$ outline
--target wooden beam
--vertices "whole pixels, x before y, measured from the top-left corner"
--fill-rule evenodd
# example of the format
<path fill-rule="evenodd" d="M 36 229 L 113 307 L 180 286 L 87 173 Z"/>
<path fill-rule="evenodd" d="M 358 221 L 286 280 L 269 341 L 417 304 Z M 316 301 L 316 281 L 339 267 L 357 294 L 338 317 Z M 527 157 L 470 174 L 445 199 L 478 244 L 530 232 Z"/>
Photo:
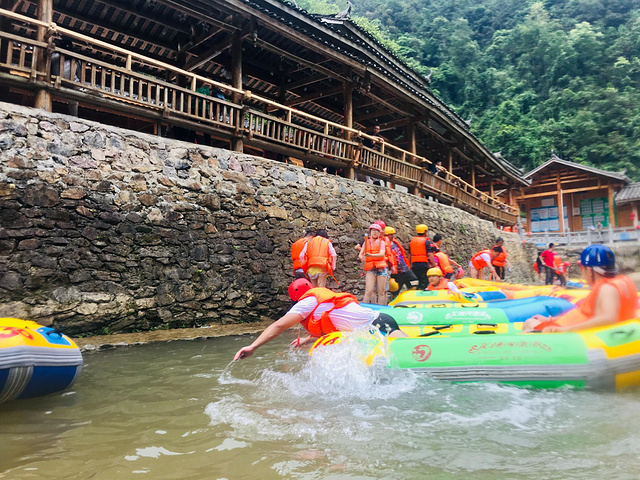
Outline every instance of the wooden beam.
<path fill-rule="evenodd" d="M 613 227 L 617 227 L 617 223 L 615 218 L 614 191 L 613 185 L 611 180 L 608 180 L 607 191 L 608 189 L 608 200 L 609 206 L 608 204 L 609 216 L 609 224 Z"/>
<path fill-rule="evenodd" d="M 35 96 L 34 107 L 50 112 L 52 111 L 53 103 L 49 89 L 41 88 L 35 91 Z M 37 7 L 37 19 L 42 22 L 49 24 L 52 22 L 53 12 L 53 0 L 39 0 Z M 36 67 L 38 72 L 44 72 L 47 77 L 50 64 L 50 58 L 44 48 L 38 48 L 37 52 Z M 38 26 L 37 31 L 37 40 L 40 42 L 46 42 L 50 39 L 47 38 L 48 29 L 44 27 Z M 47 78 L 42 79 L 46 80 Z"/>
<path fill-rule="evenodd" d="M 341 75 L 328 68 L 320 66 L 318 63 L 306 60 L 287 51 L 274 46 L 263 40 L 258 39 L 255 44 L 263 49 L 287 58 L 308 68 L 324 75 L 328 77 L 333 78 L 342 82 L 347 80 Z"/>
<path fill-rule="evenodd" d="M 231 32 L 235 31 L 237 27 L 231 23 L 225 23 L 199 10 L 193 9 L 186 5 L 186 2 L 180 2 L 169 0 L 156 0 L 156 2 L 164 5 L 170 8 L 190 16 L 200 21 L 205 21 L 210 24 Z M 131 13 L 138 15 L 140 14 L 132 11 Z M 180 28 L 175 26 L 172 28 Z"/>
<path fill-rule="evenodd" d="M 83 15 L 73 10 L 69 10 L 57 5 L 54 12 L 54 18 L 57 24 L 64 24 L 60 16 L 66 17 L 70 19 L 84 23 L 84 24 L 102 28 L 107 31 L 113 32 L 114 36 L 111 41 L 115 43 L 115 36 L 120 35 L 133 39 L 135 41 L 143 39 L 138 36 L 138 33 L 130 31 L 125 31 L 121 29 L 121 25 L 109 23 L 101 20 Z M 173 52 L 177 52 L 177 45 L 165 43 L 158 39 L 144 38 L 145 43 Z M 175 30 L 175 27 L 167 27 Z M 104 32 L 101 37 L 105 37 Z M 127 49 L 132 49 L 128 45 Z M 78 30 L 76 27 L 72 29 Z M 95 36 L 95 33 L 90 34 Z"/>
<path fill-rule="evenodd" d="M 226 50 L 232 47 L 235 37 L 236 36 L 232 35 L 217 44 L 201 54 L 186 62 L 182 68 L 188 72 L 200 67 L 222 53 Z"/>
<path fill-rule="evenodd" d="M 288 91 L 293 90 L 310 85 L 325 80 L 330 77 L 324 75 L 315 75 L 293 82 L 288 83 L 285 85 Z"/>
<path fill-rule="evenodd" d="M 392 111 L 388 109 L 383 109 L 385 110 L 380 110 L 362 115 L 358 115 L 356 114 L 358 123 L 359 122 L 365 121 L 367 120 L 376 118 L 393 113 Z"/>
<path fill-rule="evenodd" d="M 388 122 L 380 123 L 381 130 L 390 130 L 395 128 L 402 127 L 407 125 L 412 122 L 411 121 L 410 117 L 405 117 L 407 118 L 403 118 L 396 120 Z"/>
<path fill-rule="evenodd" d="M 292 106 L 320 99 L 321 98 L 332 96 L 338 94 L 343 94 L 343 87 L 344 86 L 340 85 L 331 89 L 323 90 L 306 95 L 291 99 L 287 100 L 284 104 L 286 106 Z"/>
<path fill-rule="evenodd" d="M 407 126 L 407 130 L 406 134 L 408 141 L 408 146 L 407 150 L 412 154 L 416 154 L 417 152 L 416 131 L 414 118 L 410 116 Z"/>
<path fill-rule="evenodd" d="M 549 192 L 543 192 L 539 193 L 522 195 L 517 197 L 519 199 L 524 199 L 544 197 L 553 197 L 556 193 L 554 190 Z M 596 190 L 600 190 L 604 187 L 593 186 L 593 187 L 578 188 L 563 190 L 563 193 L 566 194 L 578 192 L 592 191 Z"/>
<path fill-rule="evenodd" d="M 559 227 L 560 232 L 564 232 L 565 230 L 563 215 L 563 211 L 562 182 L 559 170 L 556 175 L 557 204 L 558 209 Z"/>
<path fill-rule="evenodd" d="M 232 48 L 232 63 L 231 67 L 232 71 L 232 86 L 238 89 L 242 89 L 242 40 L 240 31 L 236 31 L 232 36 L 233 37 Z M 241 137 L 235 137 L 232 141 L 232 150 L 239 152 L 243 152 L 243 141 Z M 233 97 L 233 102 L 237 104 L 241 102 L 240 94 L 234 92 Z"/>

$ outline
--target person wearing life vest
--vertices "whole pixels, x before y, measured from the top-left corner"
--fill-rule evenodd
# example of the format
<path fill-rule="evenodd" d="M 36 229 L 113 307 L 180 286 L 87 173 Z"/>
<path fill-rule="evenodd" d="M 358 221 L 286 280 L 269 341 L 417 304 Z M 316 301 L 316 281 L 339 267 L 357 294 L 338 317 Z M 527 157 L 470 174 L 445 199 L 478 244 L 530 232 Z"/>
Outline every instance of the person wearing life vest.
<path fill-rule="evenodd" d="M 386 231 L 386 226 L 385 222 L 381 220 L 378 220 L 372 223 L 379 225 L 381 228 L 380 238 L 385 241 L 385 259 L 387 266 L 389 270 L 385 287 L 385 306 L 387 302 L 387 294 L 389 290 L 389 280 L 391 279 L 390 275 L 397 272 L 397 267 L 396 260 L 391 248 L 391 243 L 390 239 L 386 236 L 385 229 Z"/>
<path fill-rule="evenodd" d="M 556 254 L 554 257 L 554 278 L 558 278 L 558 279 L 563 287 L 567 284 L 567 272 L 566 270 L 568 266 L 566 264 L 570 264 L 570 262 L 563 262 L 560 256 Z"/>
<path fill-rule="evenodd" d="M 374 223 L 369 226 L 369 234 L 365 239 L 360 252 L 359 258 L 364 265 L 365 275 L 365 291 L 363 299 L 363 303 L 376 303 L 382 305 L 386 305 L 386 296 L 387 282 L 389 275 L 389 271 L 386 259 L 386 243 L 381 237 L 381 228 L 379 224 Z"/>
<path fill-rule="evenodd" d="M 508 264 L 507 256 L 507 252 L 504 246 L 504 239 L 500 237 L 496 240 L 496 243 L 493 247 L 498 246 L 502 248 L 502 253 L 498 254 L 492 261 L 492 264 L 496 272 L 497 276 L 500 280 L 504 281 L 505 277 L 505 268 Z"/>
<path fill-rule="evenodd" d="M 529 332 L 536 330 L 546 333 L 574 331 L 609 325 L 631 319 L 636 318 L 638 306 L 638 295 L 633 281 L 627 276 L 619 275 L 615 260 L 615 256 L 609 247 L 599 244 L 594 244 L 584 249 L 581 255 L 580 262 L 582 277 L 591 288 L 591 292 L 573 309 L 558 317 L 547 317 L 540 315 L 536 315 L 527 320 L 523 326 L 523 332 Z"/>
<path fill-rule="evenodd" d="M 276 338 L 288 329 L 299 323 L 309 332 L 309 336 L 295 339 L 290 346 L 301 346 L 322 335 L 336 331 L 351 331 L 361 328 L 367 328 L 373 325 L 379 329 L 381 333 L 386 334 L 390 337 L 406 337 L 407 335 L 399 329 L 397 322 L 389 315 L 361 306 L 353 295 L 343 292 L 335 292 L 322 287 L 314 287 L 308 280 L 301 278 L 293 281 L 289 286 L 289 296 L 295 304 L 286 314 L 266 328 L 253 343 L 240 349 L 234 356 L 234 361 L 249 357 L 261 346 Z"/>
<path fill-rule="evenodd" d="M 303 249 L 311 238 L 315 237 L 316 231 L 313 229 L 308 229 L 305 234 L 305 236 L 299 239 L 292 244 L 291 250 L 291 254 L 293 263 L 294 277 L 297 278 L 306 278 L 302 262 L 300 259 L 301 254 Z"/>
<path fill-rule="evenodd" d="M 309 278 L 313 286 L 326 287 L 327 276 L 331 276 L 335 279 L 333 275 L 336 265 L 337 255 L 331 242 L 328 238 L 327 230 L 319 229 L 314 237 L 309 240 L 302 250 L 299 257 L 302 264 L 302 268 Z"/>
<path fill-rule="evenodd" d="M 490 278 L 498 276 L 491 262 L 495 258 L 502 252 L 502 247 L 496 246 L 491 249 L 477 252 L 473 255 L 469 263 L 470 275 L 472 278 L 483 279 L 483 269 L 488 268 L 490 272 Z"/>
<path fill-rule="evenodd" d="M 433 238 L 432 242 L 434 249 L 434 256 L 436 260 L 437 265 L 443 273 L 444 277 L 449 280 L 455 275 L 455 272 L 462 268 L 459 264 L 452 259 L 445 253 L 441 250 L 441 246 L 443 239 L 442 234 L 436 234 Z"/>
<path fill-rule="evenodd" d="M 411 264 L 404 248 L 395 236 L 396 232 L 395 228 L 388 226 L 385 229 L 386 236 L 390 241 L 391 245 L 391 249 L 395 259 L 396 269 L 396 273 L 391 273 L 391 278 L 396 282 L 396 286 L 394 290 L 389 289 L 395 293 L 394 297 L 402 291 L 403 286 L 407 286 L 407 290 L 414 290 L 418 288 L 419 281 L 411 268 Z"/>
<path fill-rule="evenodd" d="M 435 290 L 447 290 L 451 291 L 455 293 L 460 293 L 460 291 L 456 285 L 443 276 L 443 273 L 439 267 L 434 267 L 429 269 L 427 273 L 429 282 L 429 284 L 426 290 L 432 291 Z"/>
<path fill-rule="evenodd" d="M 419 281 L 419 289 L 424 290 L 428 284 L 428 280 L 426 274 L 428 270 L 436 265 L 432 244 L 430 240 L 427 236 L 428 226 L 425 224 L 420 224 L 416 226 L 416 235 L 411 240 L 409 245 L 411 266 L 414 273 Z"/>

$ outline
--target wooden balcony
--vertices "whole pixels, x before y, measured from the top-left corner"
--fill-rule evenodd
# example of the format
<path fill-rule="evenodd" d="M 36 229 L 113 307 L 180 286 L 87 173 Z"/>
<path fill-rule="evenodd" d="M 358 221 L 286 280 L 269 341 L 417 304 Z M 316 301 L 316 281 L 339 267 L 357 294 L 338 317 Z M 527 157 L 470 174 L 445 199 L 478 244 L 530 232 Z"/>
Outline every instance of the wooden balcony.
<path fill-rule="evenodd" d="M 388 143 L 379 144 L 376 149 L 365 147 L 362 140 L 371 137 L 361 132 L 253 94 L 249 91 L 235 88 L 58 26 L 48 25 L 6 10 L 0 10 L 0 14 L 48 30 L 49 41 L 45 42 L 1 32 L 0 83 L 32 90 L 46 90 L 55 98 L 89 104 L 105 111 L 118 111 L 124 114 L 152 121 L 159 125 L 178 126 L 249 146 L 280 153 L 319 165 L 340 168 L 350 178 L 359 173 L 384 180 L 392 184 L 405 186 L 410 193 L 429 196 L 500 224 L 516 224 L 518 209 L 501 202 L 448 172 L 436 177 L 430 170 L 431 161 Z M 88 57 L 76 52 L 55 47 L 52 40 L 54 34 L 62 34 L 85 44 L 91 44 L 93 51 L 100 51 L 109 61 Z M 206 83 L 224 92 L 225 100 L 196 92 Z M 173 83 L 165 78 L 181 79 Z"/>

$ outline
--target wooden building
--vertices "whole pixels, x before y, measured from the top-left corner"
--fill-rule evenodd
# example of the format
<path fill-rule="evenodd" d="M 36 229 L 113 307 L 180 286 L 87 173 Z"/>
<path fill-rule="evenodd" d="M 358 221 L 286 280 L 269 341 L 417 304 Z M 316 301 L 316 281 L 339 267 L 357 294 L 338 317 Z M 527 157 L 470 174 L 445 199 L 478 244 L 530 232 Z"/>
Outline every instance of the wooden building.
<path fill-rule="evenodd" d="M 628 184 L 624 187 L 616 194 L 614 198 L 617 211 L 618 226 L 623 227 L 629 227 L 638 228 L 640 224 L 638 217 L 640 210 L 640 182 L 636 182 Z"/>
<path fill-rule="evenodd" d="M 573 232 L 591 229 L 623 226 L 627 223 L 622 221 L 624 214 L 616 208 L 616 195 L 632 182 L 623 172 L 611 172 L 568 161 L 553 155 L 549 160 L 523 176 L 532 183 L 527 187 L 521 188 L 516 200 L 520 207 L 523 223 L 527 232 Z"/>
<path fill-rule="evenodd" d="M 430 79 L 415 72 L 350 19 L 350 10 L 327 16 L 313 15 L 291 2 L 261 0 L 0 0 L 0 100 L 15 102 L 162 135 L 175 136 L 276 159 L 297 158 L 309 166 L 317 165 L 335 169 L 351 179 L 358 173 L 407 187 L 412 194 L 428 195 L 501 224 L 514 224 L 518 216 L 511 192 L 528 184 L 521 171 L 500 156 L 492 153 L 470 132 L 468 124 L 429 90 Z M 372 146 L 370 133 L 377 124 L 385 141 Z M 430 167 L 440 160 L 448 173 L 443 176 L 434 175 Z M 506 191 L 505 203 L 494 197 L 497 189 Z"/>

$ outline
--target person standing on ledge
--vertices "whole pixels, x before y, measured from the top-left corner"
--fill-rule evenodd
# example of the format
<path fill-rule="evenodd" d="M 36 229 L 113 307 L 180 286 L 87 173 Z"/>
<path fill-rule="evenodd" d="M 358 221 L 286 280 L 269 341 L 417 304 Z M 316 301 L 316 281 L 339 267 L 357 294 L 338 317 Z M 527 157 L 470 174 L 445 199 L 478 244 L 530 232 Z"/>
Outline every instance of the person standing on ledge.
<path fill-rule="evenodd" d="M 332 276 L 335 269 L 337 260 L 337 255 L 331 241 L 329 240 L 327 231 L 323 229 L 319 229 L 314 237 L 309 240 L 302 250 L 299 257 L 303 266 L 303 269 L 308 276 L 313 286 L 322 287 L 326 287 L 327 276 Z"/>
<path fill-rule="evenodd" d="M 316 233 L 315 229 L 307 229 L 305 236 L 299 239 L 292 244 L 291 250 L 291 254 L 293 263 L 294 277 L 296 278 L 306 278 L 306 275 L 304 271 L 303 265 L 300 258 L 302 251 L 309 241 L 314 237 Z"/>
<path fill-rule="evenodd" d="M 542 252 L 540 256 L 545 270 L 545 285 L 552 285 L 555 273 L 554 259 L 555 255 L 555 247 L 554 243 L 549 243 L 548 249 Z"/>
<path fill-rule="evenodd" d="M 410 260 L 413 272 L 419 280 L 419 285 L 417 289 L 424 290 L 428 285 L 427 271 L 436 265 L 433 246 L 430 240 L 427 236 L 428 226 L 425 224 L 420 224 L 416 226 L 416 235 L 412 239 L 409 246 L 411 259 Z"/>
<path fill-rule="evenodd" d="M 307 279 L 298 279 L 291 283 L 288 290 L 291 300 L 296 303 L 287 313 L 264 330 L 253 343 L 240 349 L 234 356 L 234 361 L 249 357 L 261 346 L 273 340 L 290 328 L 299 323 L 309 332 L 310 336 L 293 340 L 291 346 L 301 346 L 310 342 L 323 335 L 337 331 L 343 332 L 373 326 L 377 327 L 381 333 L 386 334 L 390 337 L 406 337 L 407 335 L 399 329 L 397 322 L 389 315 L 360 306 L 357 300 L 352 294 L 335 292 L 325 288 L 314 288 Z"/>

